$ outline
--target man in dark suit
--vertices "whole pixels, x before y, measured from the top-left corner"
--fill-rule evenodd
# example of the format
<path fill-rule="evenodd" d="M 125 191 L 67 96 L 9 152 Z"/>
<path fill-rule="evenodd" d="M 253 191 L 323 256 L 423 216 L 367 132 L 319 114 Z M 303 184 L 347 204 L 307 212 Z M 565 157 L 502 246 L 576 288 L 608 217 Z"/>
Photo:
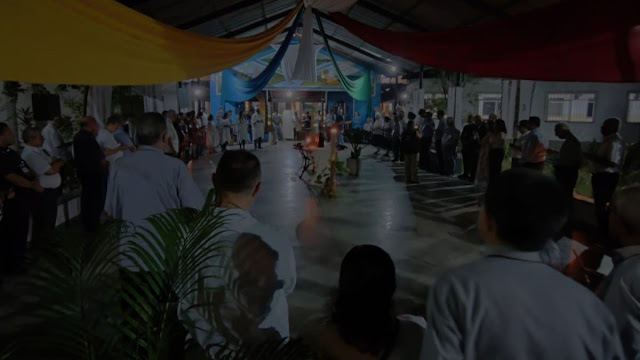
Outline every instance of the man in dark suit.
<path fill-rule="evenodd" d="M 74 155 L 77 172 L 82 184 L 81 203 L 81 221 L 86 232 L 96 232 L 100 224 L 100 217 L 103 211 L 106 192 L 107 178 L 109 165 L 99 144 L 97 143 L 96 138 L 99 128 L 97 121 L 92 116 L 88 116 L 81 119 L 81 129 L 75 136 L 73 142 Z"/>
<path fill-rule="evenodd" d="M 0 219 L 0 272 L 4 274 L 14 274 L 22 272 L 24 258 L 26 251 L 29 226 L 30 207 L 34 204 L 34 200 L 38 198 L 37 193 L 42 193 L 43 189 L 36 177 L 16 151 L 10 148 L 15 142 L 15 136 L 6 123 L 0 121 L 0 192 L 3 199 L 1 203 L 2 215 Z"/>

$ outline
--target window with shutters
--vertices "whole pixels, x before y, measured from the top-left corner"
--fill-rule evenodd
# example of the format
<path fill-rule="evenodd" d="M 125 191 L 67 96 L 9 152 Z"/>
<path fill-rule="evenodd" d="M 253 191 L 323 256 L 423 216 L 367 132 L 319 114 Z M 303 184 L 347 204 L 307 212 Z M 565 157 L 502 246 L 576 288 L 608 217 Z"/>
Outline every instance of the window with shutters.
<path fill-rule="evenodd" d="M 640 123 L 640 93 L 636 92 L 633 92 L 628 95 L 627 113 L 627 117 L 626 121 L 629 123 Z"/>
<path fill-rule="evenodd" d="M 479 93 L 478 96 L 478 114 L 484 119 L 488 119 L 490 114 L 494 114 L 499 115 L 501 112 L 501 94 L 491 93 Z"/>
<path fill-rule="evenodd" d="M 595 93 L 548 93 L 547 110 L 547 121 L 552 122 L 569 122 L 584 123 L 593 122 L 594 116 L 596 97 Z"/>

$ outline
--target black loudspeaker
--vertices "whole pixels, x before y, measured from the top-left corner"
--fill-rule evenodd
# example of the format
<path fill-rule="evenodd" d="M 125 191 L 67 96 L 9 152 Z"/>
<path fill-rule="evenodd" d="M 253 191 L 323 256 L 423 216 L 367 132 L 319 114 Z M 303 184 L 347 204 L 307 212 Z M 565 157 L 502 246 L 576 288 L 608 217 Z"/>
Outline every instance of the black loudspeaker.
<path fill-rule="evenodd" d="M 128 116 L 138 117 L 144 114 L 144 103 L 143 96 L 139 95 L 133 95 L 129 96 L 124 96 L 121 103 L 121 111 L 123 115 Z"/>
<path fill-rule="evenodd" d="M 55 117 L 61 115 L 61 110 L 60 99 L 59 95 L 55 94 L 32 94 L 32 98 L 33 114 L 35 121 L 47 121 L 51 120 Z"/>

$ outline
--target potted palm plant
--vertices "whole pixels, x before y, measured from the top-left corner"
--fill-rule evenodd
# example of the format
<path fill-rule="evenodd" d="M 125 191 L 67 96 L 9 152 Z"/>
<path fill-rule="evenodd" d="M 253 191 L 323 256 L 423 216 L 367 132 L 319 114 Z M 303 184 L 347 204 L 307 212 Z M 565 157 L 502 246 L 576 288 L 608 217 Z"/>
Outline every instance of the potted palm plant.
<path fill-rule="evenodd" d="M 345 137 L 349 143 L 351 148 L 351 152 L 350 156 L 347 160 L 347 167 L 349 171 L 349 175 L 356 177 L 359 176 L 360 168 L 360 156 L 362 151 L 366 146 L 364 144 L 365 134 L 362 129 L 352 129 L 345 132 Z"/>
<path fill-rule="evenodd" d="M 13 303 L 20 305 L 10 313 L 0 314 L 0 359 L 67 359 L 90 360 L 98 359 L 167 360 L 184 358 L 210 360 L 243 360 L 312 359 L 316 357 L 303 342 L 274 339 L 257 340 L 251 343 L 242 338 L 220 317 L 229 297 L 236 298 L 241 289 L 225 270 L 222 275 L 214 275 L 210 270 L 226 262 L 227 244 L 219 239 L 227 216 L 213 207 L 211 194 L 202 210 L 178 209 L 150 217 L 147 227 L 133 227 L 128 224 L 115 222 L 105 228 L 100 236 L 89 239 L 82 233 L 66 232 L 41 253 L 31 271 L 19 285 Z M 176 315 L 178 307 L 190 298 L 189 305 L 213 316 L 212 322 L 221 335 L 221 341 L 214 346 L 206 349 L 193 342 L 186 341 L 186 334 L 193 332 L 192 323 Z M 118 265 L 123 257 L 147 271 L 131 272 Z M 218 277 L 223 287 L 202 287 L 206 278 Z M 226 298 L 218 295 L 221 290 L 226 293 Z M 123 241 L 129 244 L 123 250 Z"/>

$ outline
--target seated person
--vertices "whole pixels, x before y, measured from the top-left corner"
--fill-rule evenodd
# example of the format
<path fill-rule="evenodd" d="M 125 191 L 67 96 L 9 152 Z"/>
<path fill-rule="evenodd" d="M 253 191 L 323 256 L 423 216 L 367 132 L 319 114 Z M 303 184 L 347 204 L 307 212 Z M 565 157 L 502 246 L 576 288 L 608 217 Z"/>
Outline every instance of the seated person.
<path fill-rule="evenodd" d="M 331 305 L 330 314 L 327 318 L 314 321 L 308 328 L 305 337 L 317 350 L 336 360 L 367 360 L 372 359 L 407 360 L 418 359 L 420 352 L 420 344 L 425 326 L 424 318 L 407 315 L 396 317 L 394 310 L 393 296 L 396 288 L 395 265 L 389 255 L 379 247 L 371 245 L 360 245 L 351 249 L 344 258 L 341 265 L 338 289 Z"/>
<path fill-rule="evenodd" d="M 625 359 L 613 316 L 603 303 L 589 290 L 542 262 L 540 251 L 554 235 L 559 233 L 567 221 L 568 201 L 563 189 L 553 179 L 533 170 L 519 168 L 505 172 L 489 183 L 484 202 L 478 218 L 478 228 L 488 247 L 488 254 L 484 258 L 448 271 L 439 277 L 430 292 L 427 307 L 427 326 L 422 347 L 422 359 Z"/>
<path fill-rule="evenodd" d="M 617 323 L 623 345 L 628 359 L 640 359 L 640 212 L 637 205 L 640 204 L 640 186 L 635 186 L 623 190 L 615 197 L 610 214 L 610 230 L 613 236 L 618 240 L 622 247 L 613 252 L 614 270 L 603 282 L 597 292 L 612 312 Z"/>

